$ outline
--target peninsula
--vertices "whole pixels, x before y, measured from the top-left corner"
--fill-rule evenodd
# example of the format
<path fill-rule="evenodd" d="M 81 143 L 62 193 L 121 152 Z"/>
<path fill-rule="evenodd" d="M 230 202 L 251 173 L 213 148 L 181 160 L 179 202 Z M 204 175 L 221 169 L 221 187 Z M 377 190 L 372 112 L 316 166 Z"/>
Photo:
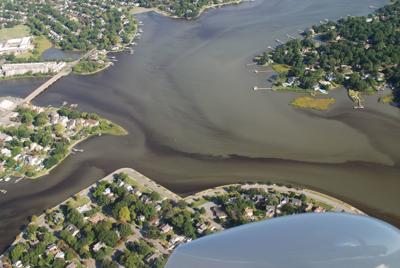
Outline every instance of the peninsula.
<path fill-rule="evenodd" d="M 328 108 L 327 102 L 332 104 L 335 100 L 315 96 L 328 94 L 331 89 L 343 87 L 348 91 L 349 96 L 356 104 L 355 108 L 364 108 L 363 95 L 370 94 L 380 91 L 388 91 L 386 95 L 381 95 L 380 100 L 385 103 L 390 103 L 397 107 L 400 101 L 400 34 L 399 29 L 400 1 L 393 1 L 392 3 L 367 16 L 341 18 L 336 22 L 325 20 L 302 33 L 304 38 L 300 40 L 288 35 L 291 40 L 285 43 L 278 40 L 279 45 L 254 58 L 257 64 L 263 66 L 270 66 L 277 74 L 272 90 L 308 93 L 314 96 L 300 99 L 296 99 L 291 103 L 296 107 L 300 107 L 324 110 Z"/>
<path fill-rule="evenodd" d="M 51 107 L 39 107 L 15 98 L 1 98 L 0 103 L 0 174 L 1 180 L 9 180 L 9 176 L 18 176 L 30 178 L 36 178 L 46 174 L 72 152 L 79 152 L 79 149 L 74 148 L 78 143 L 92 136 L 104 134 L 119 135 L 125 135 L 126 131 L 121 127 L 93 113 L 78 112 L 73 104 L 69 106 L 65 105 L 59 108 Z"/>
<path fill-rule="evenodd" d="M 179 196 L 132 169 L 125 168 L 116 171 L 39 216 L 32 216 L 31 222 L 2 256 L 0 260 L 1 267 L 90 267 L 149 267 L 163 267 L 168 257 L 178 245 L 209 234 L 246 223 L 299 213 L 321 213 L 327 211 L 332 211 L 364 214 L 347 204 L 328 196 L 313 191 L 270 183 L 266 184 L 250 183 L 227 185 L 214 188 L 183 198 Z"/>

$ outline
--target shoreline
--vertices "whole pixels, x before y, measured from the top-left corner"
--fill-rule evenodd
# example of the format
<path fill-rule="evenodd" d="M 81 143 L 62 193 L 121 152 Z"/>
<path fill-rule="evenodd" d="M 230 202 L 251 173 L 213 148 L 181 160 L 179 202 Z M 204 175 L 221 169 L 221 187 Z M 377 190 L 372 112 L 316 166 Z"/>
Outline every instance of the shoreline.
<path fill-rule="evenodd" d="M 154 12 L 160 15 L 168 17 L 174 19 L 184 20 L 188 20 L 188 21 L 197 19 L 205 12 L 210 9 L 215 9 L 220 8 L 231 5 L 238 5 L 245 2 L 251 2 L 254 0 L 234 0 L 223 3 L 208 5 L 206 5 L 200 8 L 199 13 L 195 17 L 191 18 L 184 18 L 173 15 L 165 11 L 160 10 L 156 8 L 152 8 L 136 7 L 133 9 L 140 9 L 135 12 L 132 8 L 129 12 L 133 15 L 141 14 L 150 12 Z M 0 81 L 15 80 L 26 78 L 48 78 L 54 75 L 44 74 L 42 75 L 28 75 L 14 76 L 7 78 L 1 78 Z M 138 27 L 134 31 L 132 38 L 128 44 L 124 44 L 120 49 L 114 51 L 112 50 L 107 50 L 106 55 L 112 53 L 123 52 L 127 47 L 131 46 L 131 44 L 135 39 L 137 35 L 137 31 Z M 92 75 L 100 72 L 105 70 L 114 65 L 113 62 L 108 62 L 106 65 L 99 69 L 92 72 L 79 73 L 73 72 L 71 73 L 78 75 Z M 141 25 L 135 24 L 139 27 Z M 73 51 L 79 51 L 77 50 L 70 50 Z"/>
<path fill-rule="evenodd" d="M 78 75 L 86 76 L 87 75 L 92 75 L 100 72 L 105 70 L 113 65 L 113 62 L 107 62 L 103 67 L 94 71 L 90 72 L 79 73 L 77 72 L 72 71 L 73 74 Z"/>
<path fill-rule="evenodd" d="M 56 205 L 49 208 L 44 209 L 42 214 L 38 215 L 31 215 L 32 222 L 36 222 L 44 219 L 47 211 L 56 209 L 65 204 L 83 195 L 87 195 L 92 187 L 95 187 L 99 182 L 103 181 L 112 182 L 115 174 L 124 173 L 130 177 L 139 188 L 145 188 L 157 192 L 162 196 L 177 201 L 184 201 L 189 204 L 193 204 L 196 198 L 203 198 L 203 196 L 223 192 L 225 188 L 232 186 L 270 188 L 278 192 L 283 193 L 293 192 L 298 193 L 304 193 L 308 198 L 335 208 L 337 213 L 338 212 L 343 209 L 345 213 L 351 213 L 365 216 L 369 216 L 359 209 L 343 201 L 333 197 L 310 189 L 299 187 L 294 187 L 287 185 L 271 183 L 251 183 L 253 182 L 227 184 L 214 187 L 183 197 L 166 188 L 132 168 L 119 168 L 98 180 Z M 0 258 L 12 248 L 12 246 L 19 242 L 25 229 L 18 233 L 14 240 L 5 250 L 0 256 Z"/>
<path fill-rule="evenodd" d="M 29 177 L 25 176 L 26 179 L 34 180 L 46 175 L 49 175 L 51 171 L 57 167 L 62 164 L 62 163 L 66 158 L 72 154 L 72 150 L 76 145 L 95 136 L 98 136 L 103 134 L 106 135 L 110 135 L 123 136 L 128 135 L 128 132 L 122 127 L 106 119 L 101 119 L 106 121 L 107 122 L 111 123 L 117 128 L 121 128 L 121 134 L 117 134 L 115 133 L 113 134 L 102 131 L 95 133 L 91 134 L 83 139 L 77 140 L 70 144 L 68 149 L 68 153 L 60 160 L 60 162 L 50 168 L 42 173 L 36 175 L 32 177 Z"/>
<path fill-rule="evenodd" d="M 41 170 L 31 176 L 29 176 L 16 170 L 13 170 L 8 173 L 2 174 L 2 177 L 21 177 L 16 180 L 18 181 L 21 179 L 27 179 L 34 180 L 46 175 L 49 175 L 52 170 L 62 164 L 65 159 L 73 153 L 73 148 L 80 143 L 91 138 L 95 136 L 107 135 L 124 136 L 129 134 L 127 130 L 121 126 L 105 118 L 99 116 L 98 119 L 99 126 L 103 123 L 106 127 L 102 130 L 100 127 L 91 133 L 85 133 L 82 135 L 87 135 L 78 140 L 70 139 L 70 144 L 68 144 L 67 153 L 55 164 L 49 168 Z M 13 111 L 17 108 L 19 104 L 17 103 L 22 103 L 22 99 L 15 97 L 2 97 L 13 101 L 18 104 L 12 111 Z M 53 107 L 48 110 L 57 111 L 58 108 Z M 8 125 L 1 126 L 6 128 L 10 126 L 6 126 Z M 50 154 L 46 156 L 50 158 Z M 84 129 L 83 127 L 80 131 Z"/>
<path fill-rule="evenodd" d="M 234 1 L 229 1 L 227 2 L 209 5 L 204 6 L 199 9 L 199 13 L 194 17 L 190 18 L 184 18 L 174 15 L 171 14 L 165 11 L 160 10 L 154 7 L 150 8 L 141 7 L 137 7 L 133 8 L 130 12 L 134 15 L 146 13 L 150 12 L 154 12 L 160 15 L 162 15 L 173 19 L 177 19 L 188 20 L 188 21 L 192 20 L 197 19 L 205 12 L 210 9 L 215 9 L 231 5 L 237 5 L 246 2 L 252 2 L 252 0 L 232 0 Z"/>

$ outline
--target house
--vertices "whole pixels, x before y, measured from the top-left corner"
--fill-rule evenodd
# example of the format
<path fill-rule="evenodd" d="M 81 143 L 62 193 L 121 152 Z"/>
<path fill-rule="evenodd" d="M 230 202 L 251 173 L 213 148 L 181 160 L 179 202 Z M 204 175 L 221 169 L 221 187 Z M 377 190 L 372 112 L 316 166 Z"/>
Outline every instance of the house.
<path fill-rule="evenodd" d="M 170 246 L 171 245 L 174 245 L 185 240 L 185 236 L 175 235 L 173 235 L 169 241 Z"/>
<path fill-rule="evenodd" d="M 28 156 L 26 159 L 27 164 L 32 166 L 36 166 L 40 165 L 43 161 L 44 160 L 40 158 L 35 156 Z"/>
<path fill-rule="evenodd" d="M 62 212 L 58 210 L 56 211 L 54 211 L 53 214 L 53 220 L 55 224 L 62 223 L 64 220 L 64 216 Z"/>
<path fill-rule="evenodd" d="M 70 232 L 71 235 L 75 237 L 79 232 L 79 230 L 75 225 L 71 224 L 69 224 L 66 228 L 67 231 Z"/>
<path fill-rule="evenodd" d="M 11 141 L 12 139 L 12 137 L 6 134 L 2 133 L 0 133 L 0 143 L 5 143 L 3 142 Z"/>
<path fill-rule="evenodd" d="M 150 253 L 145 259 L 145 261 L 146 263 L 151 265 L 160 255 L 161 254 L 157 252 L 152 254 Z"/>
<path fill-rule="evenodd" d="M 111 188 L 107 187 L 109 188 L 106 188 L 103 192 L 103 194 L 109 196 L 109 195 L 113 195 L 112 190 L 111 192 Z"/>
<path fill-rule="evenodd" d="M 302 205 L 302 201 L 301 200 L 296 198 L 293 198 L 289 201 L 295 206 L 301 207 L 300 206 Z"/>
<path fill-rule="evenodd" d="M 202 223 L 204 224 L 197 224 L 197 229 L 196 229 L 199 234 L 201 234 L 207 230 L 208 229 L 206 224 Z"/>
<path fill-rule="evenodd" d="M 145 222 L 146 218 L 144 215 L 140 215 L 139 217 L 138 215 L 138 220 L 143 222 L 144 220 Z"/>
<path fill-rule="evenodd" d="M 132 192 L 132 194 L 137 195 L 135 196 L 139 197 L 143 194 L 137 189 L 133 189 Z"/>
<path fill-rule="evenodd" d="M 314 211 L 315 213 L 319 213 L 327 211 L 323 208 L 324 207 L 319 206 L 315 208 Z"/>
<path fill-rule="evenodd" d="M 10 150 L 6 148 L 2 148 L 0 151 L 2 155 L 6 156 L 7 157 L 11 157 L 12 153 L 11 155 L 11 150 Z"/>
<path fill-rule="evenodd" d="M 86 127 L 94 127 L 99 125 L 99 122 L 95 120 L 91 119 L 86 119 L 88 120 L 85 120 L 83 125 Z"/>
<path fill-rule="evenodd" d="M 106 246 L 103 242 L 97 242 L 92 248 L 93 252 L 96 252 L 94 253 L 98 252 L 98 251 Z"/>
<path fill-rule="evenodd" d="M 134 188 L 130 185 L 128 184 L 126 185 L 125 186 L 126 190 L 130 192 L 132 192 Z"/>
<path fill-rule="evenodd" d="M 172 226 L 171 226 L 168 224 L 164 224 L 160 226 L 160 229 L 161 233 L 165 233 L 164 234 L 169 232 L 173 230 Z"/>
<path fill-rule="evenodd" d="M 61 251 L 57 252 L 59 253 L 55 253 L 57 254 L 53 257 L 55 258 L 58 259 L 56 258 L 63 259 L 65 258 L 65 253 Z"/>
<path fill-rule="evenodd" d="M 154 217 L 148 222 L 153 225 L 158 225 L 160 222 L 158 217 Z"/>
<path fill-rule="evenodd" d="M 66 127 L 68 130 L 72 130 L 75 129 L 76 125 L 76 120 L 71 120 L 67 123 Z"/>
<path fill-rule="evenodd" d="M 86 204 L 81 206 L 77 208 L 76 208 L 78 212 L 83 213 L 84 213 L 91 210 L 92 209 L 90 205 L 88 204 Z"/>
<path fill-rule="evenodd" d="M 266 208 L 265 216 L 269 218 L 272 218 L 275 214 L 275 206 L 267 205 Z"/>
<path fill-rule="evenodd" d="M 214 214 L 219 220 L 223 220 L 227 218 L 227 214 L 219 207 L 212 207 L 212 209 L 214 213 Z"/>
<path fill-rule="evenodd" d="M 56 246 L 58 245 L 52 244 L 51 244 L 47 246 L 46 250 L 46 254 L 51 254 L 55 256 L 56 255 L 60 252 L 62 251 Z"/>
<path fill-rule="evenodd" d="M 72 262 L 68 264 L 65 268 L 77 268 L 77 265 L 73 262 Z"/>
<path fill-rule="evenodd" d="M 283 198 L 282 198 L 279 205 L 277 206 L 280 207 L 281 207 L 286 204 L 289 203 L 289 198 L 285 197 Z"/>
<path fill-rule="evenodd" d="M 253 209 L 248 207 L 246 208 L 245 209 L 245 215 L 250 218 L 253 217 L 254 213 L 253 214 Z"/>
<path fill-rule="evenodd" d="M 61 116 L 58 123 L 60 123 L 63 127 L 67 127 L 66 126 L 69 120 L 68 117 L 64 116 Z"/>
<path fill-rule="evenodd" d="M 23 267 L 23 263 L 19 260 L 16 262 L 15 262 L 13 266 L 15 266 L 17 268 Z"/>
<path fill-rule="evenodd" d="M 162 208 L 160 204 L 159 204 L 158 203 L 155 207 L 155 209 L 158 213 Z"/>
<path fill-rule="evenodd" d="M 96 224 L 101 221 L 105 219 L 105 218 L 102 214 L 98 213 L 97 213 L 93 215 L 88 219 L 88 221 L 93 224 Z"/>
<path fill-rule="evenodd" d="M 311 203 L 307 203 L 307 207 L 305 209 L 306 212 L 308 212 L 312 210 L 313 206 L 313 204 Z"/>

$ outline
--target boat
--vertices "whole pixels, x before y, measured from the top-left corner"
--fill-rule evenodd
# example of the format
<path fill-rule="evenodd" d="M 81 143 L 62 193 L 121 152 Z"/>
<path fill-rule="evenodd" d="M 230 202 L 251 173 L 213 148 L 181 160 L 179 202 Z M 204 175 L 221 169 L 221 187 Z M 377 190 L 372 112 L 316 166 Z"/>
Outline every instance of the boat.
<path fill-rule="evenodd" d="M 5 183 L 6 182 L 10 181 L 11 178 L 9 177 L 5 177 L 7 178 L 4 178 Z"/>
<path fill-rule="evenodd" d="M 84 150 L 83 149 L 73 148 L 71 149 L 75 152 L 84 152 Z"/>
<path fill-rule="evenodd" d="M 1 193 L 6 194 L 7 192 L 8 191 L 4 189 L 0 189 L 0 191 Z"/>

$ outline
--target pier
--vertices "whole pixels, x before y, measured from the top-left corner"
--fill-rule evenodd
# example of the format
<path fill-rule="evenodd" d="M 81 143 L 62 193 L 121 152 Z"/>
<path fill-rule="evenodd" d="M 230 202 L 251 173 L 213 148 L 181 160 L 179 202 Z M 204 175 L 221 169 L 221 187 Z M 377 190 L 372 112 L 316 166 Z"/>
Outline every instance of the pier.
<path fill-rule="evenodd" d="M 265 90 L 272 90 L 272 87 L 263 87 L 265 88 L 261 87 L 254 86 L 253 89 L 254 91 Z"/>
<path fill-rule="evenodd" d="M 295 37 L 289 34 L 286 35 L 286 36 L 291 39 L 293 40 L 297 39 Z"/>
<path fill-rule="evenodd" d="M 23 99 L 21 103 L 28 103 L 32 101 L 35 98 L 46 90 L 53 84 L 57 81 L 64 76 L 69 75 L 72 70 L 73 66 L 74 66 L 79 63 L 82 59 L 86 58 L 92 54 L 95 50 L 96 49 L 92 49 L 79 58 L 79 59 L 72 62 L 68 63 L 66 67 L 64 68 L 59 72 L 44 83 L 37 88 L 26 97 Z"/>

